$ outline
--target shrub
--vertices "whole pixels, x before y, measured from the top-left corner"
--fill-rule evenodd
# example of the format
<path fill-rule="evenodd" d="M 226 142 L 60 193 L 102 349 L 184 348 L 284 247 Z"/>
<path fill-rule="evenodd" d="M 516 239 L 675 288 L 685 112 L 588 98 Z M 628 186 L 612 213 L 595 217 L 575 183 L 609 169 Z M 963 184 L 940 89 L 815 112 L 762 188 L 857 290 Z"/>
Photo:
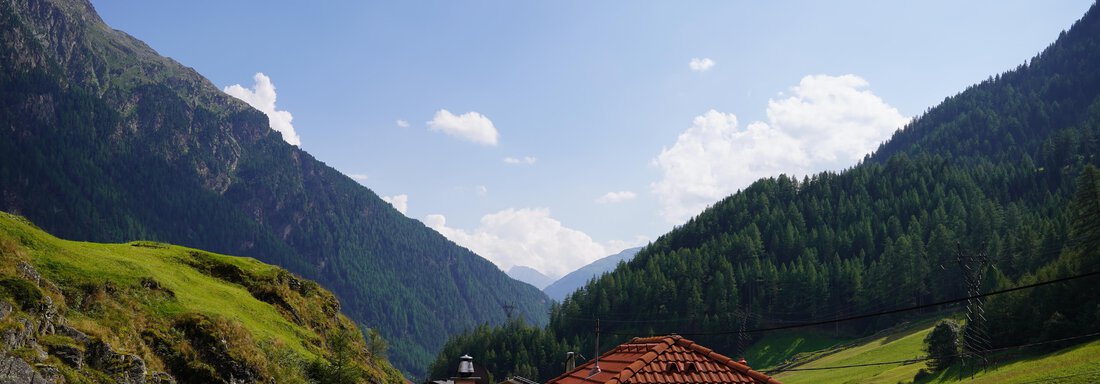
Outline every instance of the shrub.
<path fill-rule="evenodd" d="M 949 319 L 943 321 L 936 325 L 934 329 L 925 337 L 925 349 L 930 360 L 929 365 L 933 369 L 937 370 L 945 368 L 954 362 L 959 358 L 961 350 L 961 326 L 956 320 Z"/>
<path fill-rule="evenodd" d="M 0 292 L 13 299 L 24 311 L 28 311 L 36 309 L 42 301 L 43 295 L 40 289 L 33 283 L 24 279 L 8 277 L 0 280 Z"/>

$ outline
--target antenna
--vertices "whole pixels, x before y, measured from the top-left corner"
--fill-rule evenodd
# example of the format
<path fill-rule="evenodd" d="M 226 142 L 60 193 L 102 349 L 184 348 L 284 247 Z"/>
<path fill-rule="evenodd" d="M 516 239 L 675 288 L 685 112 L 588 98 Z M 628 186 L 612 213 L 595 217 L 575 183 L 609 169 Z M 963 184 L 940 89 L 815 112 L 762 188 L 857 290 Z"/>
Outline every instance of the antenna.
<path fill-rule="evenodd" d="M 595 361 L 594 366 L 590 372 L 586 379 L 590 378 L 597 374 L 601 372 L 601 368 L 599 366 L 599 359 L 600 355 L 599 351 L 600 337 L 600 327 L 599 320 L 597 317 L 595 330 L 596 332 L 596 341 L 594 347 L 595 356 Z"/>

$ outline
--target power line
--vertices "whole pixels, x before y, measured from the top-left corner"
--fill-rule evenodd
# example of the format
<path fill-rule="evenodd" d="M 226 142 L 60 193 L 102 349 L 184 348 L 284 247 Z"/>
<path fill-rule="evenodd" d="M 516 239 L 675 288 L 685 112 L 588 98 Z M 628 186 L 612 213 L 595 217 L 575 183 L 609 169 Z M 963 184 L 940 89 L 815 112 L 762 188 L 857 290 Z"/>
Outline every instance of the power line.
<path fill-rule="evenodd" d="M 1100 271 L 1093 271 L 1087 273 L 1061 278 L 1031 284 L 959 298 L 932 303 L 913 306 L 877 312 L 819 321 L 771 327 L 732 331 L 707 332 L 677 333 L 684 336 L 700 336 L 723 335 L 746 333 L 754 333 L 801 328 L 857 320 L 910 311 L 975 300 L 981 298 L 1054 284 L 1100 275 Z M 621 336 L 638 336 L 635 334 L 629 334 L 605 332 L 607 334 Z"/>
<path fill-rule="evenodd" d="M 912 359 L 880 362 L 834 366 L 802 368 L 778 369 L 765 371 L 765 373 L 769 374 L 785 372 L 806 371 L 815 371 L 862 367 L 888 365 L 906 365 L 925 361 L 930 359 L 926 357 L 921 357 Z"/>

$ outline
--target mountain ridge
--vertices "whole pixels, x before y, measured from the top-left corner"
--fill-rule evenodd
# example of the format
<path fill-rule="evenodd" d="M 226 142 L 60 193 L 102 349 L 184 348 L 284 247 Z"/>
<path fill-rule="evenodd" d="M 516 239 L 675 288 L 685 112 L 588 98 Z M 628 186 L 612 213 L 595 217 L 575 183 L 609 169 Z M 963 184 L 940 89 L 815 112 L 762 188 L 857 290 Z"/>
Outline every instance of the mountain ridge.
<path fill-rule="evenodd" d="M 541 290 L 545 287 L 553 282 L 554 280 L 531 267 L 516 265 L 509 269 L 506 273 L 514 279 L 524 282 Z"/>
<path fill-rule="evenodd" d="M 530 321 L 544 322 L 550 301 L 538 290 L 509 278 L 489 262 L 418 222 L 403 216 L 373 192 L 284 140 L 269 126 L 267 116 L 223 92 L 192 69 L 160 55 L 140 41 L 105 25 L 88 1 L 1 0 L 0 85 L 0 123 L 12 139 L 0 142 L 0 209 L 21 214 L 64 238 L 113 242 L 142 239 L 169 242 L 225 253 L 256 257 L 322 283 L 344 301 L 347 314 L 365 327 L 377 328 L 392 344 L 390 358 L 404 371 L 417 377 L 447 336 L 485 322 L 499 324 L 507 320 L 500 304 L 511 303 Z"/>
<path fill-rule="evenodd" d="M 584 286 L 588 281 L 614 269 L 621 262 L 627 262 L 633 258 L 643 247 L 636 247 L 623 250 L 616 254 L 607 256 L 586 265 L 565 275 L 542 289 L 551 299 L 561 302 L 569 294 L 579 288 Z"/>
<path fill-rule="evenodd" d="M 972 294 L 961 271 L 979 268 L 978 255 L 988 255 L 994 267 L 983 274 L 981 292 L 1093 273 L 1100 267 L 1100 150 L 1100 4 L 1095 4 L 1051 45 L 1022 66 L 973 85 L 919 115 L 863 161 L 841 172 L 823 172 L 800 179 L 785 175 L 764 178 L 710 206 L 684 224 L 657 238 L 629 262 L 576 290 L 552 310 L 550 325 L 541 329 L 519 325 L 480 330 L 450 339 L 446 350 L 480 350 L 490 356 L 509 347 L 486 341 L 519 339 L 527 335 L 568 342 L 571 347 L 598 344 L 595 350 L 606 350 L 634 336 L 680 334 L 729 357 L 743 354 L 756 339 L 792 327 L 848 338 L 863 336 L 941 308 L 922 308 L 925 304 L 957 299 Z M 985 303 L 985 322 L 972 317 L 962 332 L 971 348 L 1005 348 L 1100 332 L 1100 295 L 1091 279 L 994 296 Z M 523 362 L 530 372 L 559 372 L 560 361 L 532 357 Z M 481 361 L 498 374 L 510 371 L 508 361 Z M 563 347 L 538 340 L 537 348 Z M 988 347 L 982 347 L 981 332 L 988 332 Z M 825 325 L 811 326 L 828 319 L 846 319 Z M 593 334 L 598 323 L 604 337 Z"/>

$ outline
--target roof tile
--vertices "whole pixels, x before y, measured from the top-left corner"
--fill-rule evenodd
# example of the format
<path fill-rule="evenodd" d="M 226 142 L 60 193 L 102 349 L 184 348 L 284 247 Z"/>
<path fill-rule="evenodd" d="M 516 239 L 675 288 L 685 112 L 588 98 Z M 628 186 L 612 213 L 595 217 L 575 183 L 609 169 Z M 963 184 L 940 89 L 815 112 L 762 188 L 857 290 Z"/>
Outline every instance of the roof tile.
<path fill-rule="evenodd" d="M 677 335 L 637 338 L 618 346 L 599 357 L 601 371 L 597 375 L 588 376 L 595 364 L 595 360 L 587 362 L 571 371 L 551 380 L 546 384 L 672 384 L 695 383 L 720 384 L 731 383 L 760 383 L 779 384 L 778 381 L 716 352 Z"/>

